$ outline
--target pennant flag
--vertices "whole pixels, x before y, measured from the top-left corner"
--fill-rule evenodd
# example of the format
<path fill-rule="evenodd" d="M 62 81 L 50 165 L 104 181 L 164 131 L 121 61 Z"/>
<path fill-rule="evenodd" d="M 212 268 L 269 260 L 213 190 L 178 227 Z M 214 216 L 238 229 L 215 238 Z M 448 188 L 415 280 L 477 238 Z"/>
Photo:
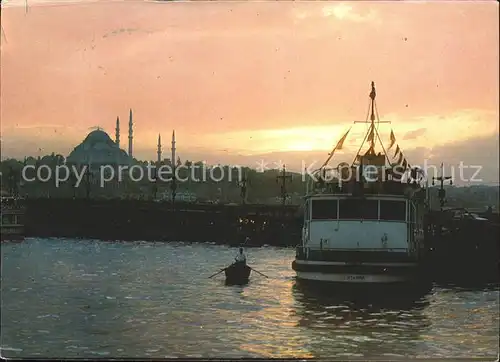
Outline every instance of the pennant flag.
<path fill-rule="evenodd" d="M 388 148 L 389 149 L 391 149 L 395 143 L 396 141 L 395 136 L 393 132 L 393 130 L 391 130 L 390 139 L 390 144 Z"/>
<path fill-rule="evenodd" d="M 394 164 L 398 165 L 401 165 L 404 158 L 403 154 L 400 151 L 398 161 Z"/>
<path fill-rule="evenodd" d="M 369 135 L 368 136 L 367 141 L 369 142 L 373 142 L 374 140 L 374 128 L 375 127 L 371 126 Z"/>
<path fill-rule="evenodd" d="M 351 128 L 349 128 L 349 129 L 341 139 L 340 139 L 335 148 L 333 152 L 332 150 L 332 155 L 335 150 L 337 150 L 342 149 L 343 147 L 344 142 L 347 136 L 350 131 Z"/>
<path fill-rule="evenodd" d="M 375 154 L 375 150 L 374 147 L 370 146 L 368 150 L 366 151 L 365 155 L 373 155 Z"/>
<path fill-rule="evenodd" d="M 403 168 L 406 170 L 408 166 L 407 160 L 405 158 L 402 163 Z"/>
<path fill-rule="evenodd" d="M 330 152 L 328 157 L 321 167 L 325 167 L 331 159 L 333 156 L 335 151 L 343 148 L 343 145 L 346 138 L 349 133 L 351 128 L 349 128 L 349 129 L 344 135 L 338 142 L 334 149 Z"/>
<path fill-rule="evenodd" d="M 399 146 L 398 144 L 394 155 L 393 158 L 396 158 L 397 155 L 401 153 L 401 151 Z M 398 163 L 399 165 L 399 162 Z"/>

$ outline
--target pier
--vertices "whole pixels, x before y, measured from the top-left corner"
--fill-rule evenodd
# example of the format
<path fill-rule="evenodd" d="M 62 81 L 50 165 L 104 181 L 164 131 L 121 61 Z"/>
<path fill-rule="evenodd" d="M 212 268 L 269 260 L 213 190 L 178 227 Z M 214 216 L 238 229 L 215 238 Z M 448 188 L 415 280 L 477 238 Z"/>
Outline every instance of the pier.
<path fill-rule="evenodd" d="M 72 237 L 111 240 L 177 241 L 196 242 L 214 242 L 223 244 L 240 245 L 247 237 L 251 239 L 247 244 L 251 245 L 296 246 L 300 241 L 302 219 L 300 207 L 292 205 L 258 205 L 254 204 L 236 205 L 199 204 L 177 202 L 173 205 L 169 202 L 157 202 L 145 200 L 109 199 L 111 200 L 37 198 L 26 200 L 27 209 L 25 218 L 26 222 L 26 235 L 40 237 Z"/>

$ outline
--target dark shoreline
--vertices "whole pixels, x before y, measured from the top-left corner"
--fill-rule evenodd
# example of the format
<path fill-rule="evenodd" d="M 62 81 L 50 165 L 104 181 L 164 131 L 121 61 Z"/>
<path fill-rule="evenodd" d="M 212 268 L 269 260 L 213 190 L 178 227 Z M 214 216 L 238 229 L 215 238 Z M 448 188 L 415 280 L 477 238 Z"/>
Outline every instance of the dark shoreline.
<path fill-rule="evenodd" d="M 109 200 L 40 198 L 26 200 L 25 228 L 27 237 L 60 237 L 131 241 L 135 240 L 156 241 L 214 242 L 218 244 L 240 245 L 246 238 L 250 238 L 249 246 L 261 246 L 265 244 L 272 246 L 294 246 L 300 243 L 302 217 L 298 206 L 266 205 L 224 205 L 200 204 L 157 202 L 141 200 L 113 199 Z"/>

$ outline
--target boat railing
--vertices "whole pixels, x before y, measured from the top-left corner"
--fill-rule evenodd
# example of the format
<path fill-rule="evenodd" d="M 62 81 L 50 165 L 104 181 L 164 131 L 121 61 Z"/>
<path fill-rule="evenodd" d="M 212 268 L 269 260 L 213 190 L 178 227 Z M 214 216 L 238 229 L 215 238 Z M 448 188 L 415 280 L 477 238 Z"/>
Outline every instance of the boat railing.
<path fill-rule="evenodd" d="M 392 261 L 413 260 L 414 258 L 407 248 L 321 248 L 323 249 L 300 246 L 296 248 L 296 259 L 314 261 L 354 262 L 362 260 L 367 261 L 379 262 L 386 261 Z"/>
<path fill-rule="evenodd" d="M 389 180 L 376 182 L 368 182 L 354 181 L 346 182 L 332 181 L 328 182 L 322 181 L 315 181 L 311 179 L 307 182 L 306 195 L 308 196 L 317 195 L 340 194 L 356 196 L 389 194 L 398 195 L 402 195 L 411 198 L 416 198 L 426 199 L 426 189 L 420 185 L 415 183 L 406 183 Z"/>

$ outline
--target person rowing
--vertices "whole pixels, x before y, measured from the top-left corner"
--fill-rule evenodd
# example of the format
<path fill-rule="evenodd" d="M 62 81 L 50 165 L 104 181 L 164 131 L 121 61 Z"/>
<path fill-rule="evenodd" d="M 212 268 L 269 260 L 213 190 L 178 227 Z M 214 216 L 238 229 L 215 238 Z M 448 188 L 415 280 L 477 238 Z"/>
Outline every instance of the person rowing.
<path fill-rule="evenodd" d="M 235 258 L 235 262 L 239 264 L 246 264 L 246 257 L 243 251 L 243 249 L 241 246 L 239 249 L 239 253 Z"/>
<path fill-rule="evenodd" d="M 229 266 L 220 270 L 216 273 L 208 277 L 211 278 L 225 271 L 226 277 L 226 283 L 228 280 L 228 278 L 240 278 L 240 281 L 243 280 L 248 283 L 248 279 L 251 270 L 269 279 L 269 277 L 247 265 L 246 262 L 246 257 L 243 251 L 243 247 L 239 247 L 239 252 L 235 258 L 235 262 Z"/>

